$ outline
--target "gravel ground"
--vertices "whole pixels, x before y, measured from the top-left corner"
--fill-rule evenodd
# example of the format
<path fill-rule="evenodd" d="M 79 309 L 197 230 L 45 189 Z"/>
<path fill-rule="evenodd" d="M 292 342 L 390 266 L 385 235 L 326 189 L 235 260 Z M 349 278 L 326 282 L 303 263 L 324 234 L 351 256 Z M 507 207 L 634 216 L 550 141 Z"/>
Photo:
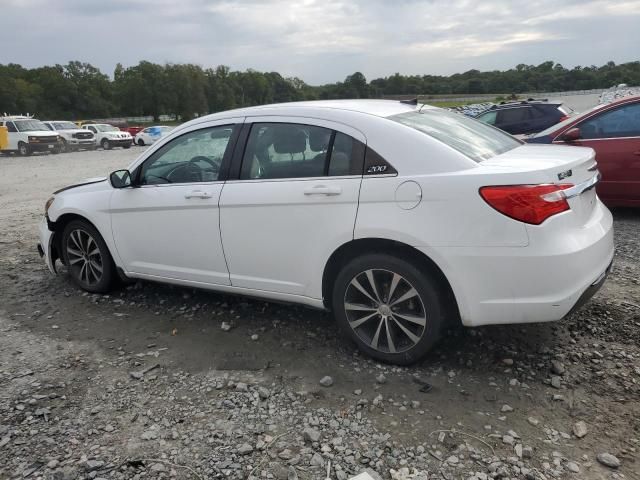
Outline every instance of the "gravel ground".
<path fill-rule="evenodd" d="M 381 365 L 359 355 L 340 336 L 329 315 L 312 310 L 139 281 L 110 295 L 90 295 L 75 288 L 65 276 L 51 277 L 36 253 L 36 226 L 49 193 L 78 179 L 100 175 L 127 165 L 142 149 L 0 158 L 0 478 L 100 479 L 204 478 L 325 479 L 330 461 L 330 479 L 346 479 L 367 469 L 383 478 L 450 479 L 640 479 L 640 320 L 639 249 L 640 211 L 615 211 L 617 256 L 613 271 L 604 288 L 584 309 L 556 324 L 454 329 L 425 361 L 406 369 Z"/>

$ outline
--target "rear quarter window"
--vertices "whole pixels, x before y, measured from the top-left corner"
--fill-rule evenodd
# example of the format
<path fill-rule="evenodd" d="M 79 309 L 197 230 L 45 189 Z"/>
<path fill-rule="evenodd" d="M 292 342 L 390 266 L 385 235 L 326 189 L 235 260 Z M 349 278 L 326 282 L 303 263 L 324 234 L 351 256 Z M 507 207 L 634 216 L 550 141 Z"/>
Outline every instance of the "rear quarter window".
<path fill-rule="evenodd" d="M 388 119 L 402 124 L 419 131 L 451 147 L 465 155 L 475 162 L 481 162 L 515 148 L 524 143 L 498 129 L 463 115 L 438 109 L 423 109 L 423 110 L 404 113 L 388 117 Z"/>

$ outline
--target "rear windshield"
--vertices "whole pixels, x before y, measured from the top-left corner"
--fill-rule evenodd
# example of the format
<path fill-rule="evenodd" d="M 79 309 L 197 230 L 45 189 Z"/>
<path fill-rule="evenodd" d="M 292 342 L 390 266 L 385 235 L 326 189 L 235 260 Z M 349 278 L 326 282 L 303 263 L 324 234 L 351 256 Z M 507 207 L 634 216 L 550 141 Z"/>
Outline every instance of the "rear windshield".
<path fill-rule="evenodd" d="M 389 119 L 413 128 L 434 138 L 457 150 L 478 163 L 520 146 L 522 142 L 500 130 L 463 115 L 443 110 L 423 109 L 424 110 L 404 113 L 388 117 Z"/>

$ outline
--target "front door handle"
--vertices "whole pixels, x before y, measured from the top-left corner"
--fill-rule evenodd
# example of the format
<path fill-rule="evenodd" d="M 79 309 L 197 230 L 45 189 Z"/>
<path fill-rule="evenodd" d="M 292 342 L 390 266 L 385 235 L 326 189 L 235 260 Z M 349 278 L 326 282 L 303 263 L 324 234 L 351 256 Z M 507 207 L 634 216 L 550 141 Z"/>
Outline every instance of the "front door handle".
<path fill-rule="evenodd" d="M 323 185 L 318 185 L 311 187 L 304 190 L 304 195 L 324 195 L 329 196 L 338 195 L 342 193 L 342 189 L 339 187 L 331 187 Z"/>
<path fill-rule="evenodd" d="M 195 190 L 185 194 L 185 198 L 187 199 L 196 198 L 207 199 L 212 197 L 213 196 L 209 193 L 204 191 L 199 190 Z"/>

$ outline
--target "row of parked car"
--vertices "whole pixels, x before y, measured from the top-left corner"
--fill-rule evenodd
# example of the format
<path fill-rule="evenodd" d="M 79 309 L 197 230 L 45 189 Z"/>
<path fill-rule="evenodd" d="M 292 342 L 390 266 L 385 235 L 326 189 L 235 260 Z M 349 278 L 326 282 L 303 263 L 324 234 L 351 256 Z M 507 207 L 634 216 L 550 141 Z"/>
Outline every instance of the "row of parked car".
<path fill-rule="evenodd" d="M 138 127 L 118 127 L 108 123 L 83 122 L 78 124 L 68 121 L 43 121 L 27 116 L 6 116 L 0 118 L 0 153 L 17 153 L 24 156 L 37 152 L 46 152 L 57 153 L 82 149 L 89 150 L 100 148 L 107 150 L 117 147 L 129 148 L 133 145 L 143 146 L 152 144 L 170 131 L 171 127 L 164 126 Z"/>

